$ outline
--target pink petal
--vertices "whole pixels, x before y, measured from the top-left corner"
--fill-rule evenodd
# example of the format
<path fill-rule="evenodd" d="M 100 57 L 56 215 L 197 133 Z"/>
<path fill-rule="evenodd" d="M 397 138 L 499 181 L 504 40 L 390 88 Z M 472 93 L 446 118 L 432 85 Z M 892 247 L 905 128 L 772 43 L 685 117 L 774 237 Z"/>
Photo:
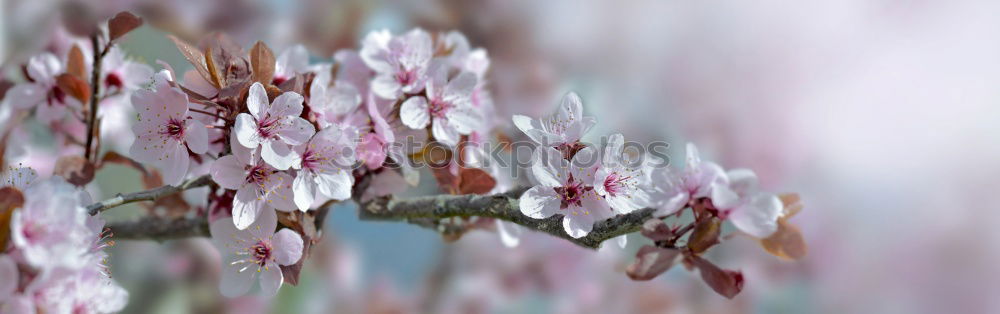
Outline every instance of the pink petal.
<path fill-rule="evenodd" d="M 249 290 L 257 273 L 255 265 L 237 264 L 231 264 L 229 260 L 224 260 L 221 272 L 220 291 L 223 296 L 231 298 L 240 296 L 246 294 Z"/>
<path fill-rule="evenodd" d="M 42 102 L 45 98 L 48 91 L 38 84 L 26 83 L 19 84 L 10 89 L 7 93 L 6 98 L 14 108 L 23 109 L 30 108 Z"/>
<path fill-rule="evenodd" d="M 262 84 L 256 82 L 250 87 L 247 99 L 247 107 L 249 111 L 256 120 L 262 119 L 268 111 L 270 104 L 267 93 Z"/>
<path fill-rule="evenodd" d="M 535 219 L 542 219 L 547 218 L 555 214 L 560 212 L 560 206 L 561 202 L 556 192 L 550 187 L 540 186 L 536 186 L 524 192 L 519 201 L 519 207 L 521 212 L 525 215 Z"/>
<path fill-rule="evenodd" d="M 261 147 L 261 155 L 262 159 L 277 170 L 287 170 L 292 166 L 300 163 L 301 159 L 299 155 L 286 144 L 279 141 L 267 141 Z"/>
<path fill-rule="evenodd" d="M 407 99 L 400 107 L 400 118 L 404 125 L 414 129 L 424 129 L 430 122 L 430 118 L 427 99 L 421 96 L 415 96 Z"/>
<path fill-rule="evenodd" d="M 586 214 L 567 214 L 563 220 L 563 226 L 566 233 L 574 238 L 580 238 L 585 236 L 592 231 L 594 223 L 594 215 Z"/>
<path fill-rule="evenodd" d="M 226 155 L 213 162 L 210 171 L 213 180 L 223 188 L 235 190 L 240 188 L 245 181 L 247 173 L 244 169 L 245 164 L 232 155 Z"/>
<path fill-rule="evenodd" d="M 283 122 L 284 126 L 277 134 L 282 141 L 290 145 L 299 145 L 308 141 L 316 132 L 315 127 L 308 121 L 296 115 L 292 117 L 286 117 Z"/>
<path fill-rule="evenodd" d="M 378 96 L 385 99 L 396 99 L 398 96 L 402 87 L 391 74 L 384 74 L 376 77 L 371 83 L 371 91 Z"/>
<path fill-rule="evenodd" d="M 55 78 L 62 70 L 62 64 L 56 56 L 50 53 L 46 52 L 30 58 L 27 68 L 28 75 L 34 80 L 40 82 L 53 82 Z"/>
<path fill-rule="evenodd" d="M 260 272 L 260 277 L 259 282 L 261 290 L 261 296 L 268 298 L 274 296 L 283 283 L 283 275 L 279 267 L 273 267 L 273 265 L 268 265 L 265 269 Z"/>
<path fill-rule="evenodd" d="M 337 171 L 318 174 L 316 177 L 316 182 L 319 192 L 325 196 L 337 200 L 345 200 L 351 197 L 351 189 L 353 185 L 354 178 L 350 171 L 339 169 Z"/>
<path fill-rule="evenodd" d="M 292 186 L 294 179 L 286 173 L 279 172 L 271 175 L 269 179 L 265 184 L 265 189 L 269 191 L 265 197 L 268 205 L 282 211 L 293 211 L 298 208 L 294 202 L 294 194 L 292 191 Z"/>
<path fill-rule="evenodd" d="M 4 302 L 13 295 L 17 288 L 19 273 L 16 264 L 13 259 L 3 254 L 0 258 L 0 303 Z"/>
<path fill-rule="evenodd" d="M 316 189 L 316 184 L 313 180 L 313 176 L 306 170 L 300 170 L 294 180 L 293 185 L 294 201 L 299 210 L 306 211 L 311 207 L 315 199 Z"/>
<path fill-rule="evenodd" d="M 303 240 L 299 234 L 290 229 L 284 228 L 275 233 L 272 239 L 272 244 L 274 248 L 274 253 L 275 261 L 280 265 L 291 265 L 297 263 L 301 257 L 303 252 Z"/>
<path fill-rule="evenodd" d="M 197 120 L 188 120 L 186 131 L 185 141 L 189 149 L 196 154 L 204 154 L 208 149 L 208 136 L 207 129 L 203 123 Z"/>
<path fill-rule="evenodd" d="M 478 111 L 466 106 L 467 107 L 457 107 L 447 112 L 446 116 L 450 125 L 456 129 L 460 134 L 468 134 L 479 128 L 481 128 L 484 122 Z"/>
<path fill-rule="evenodd" d="M 774 195 L 762 193 L 751 198 L 748 204 L 743 205 L 732 211 L 728 218 L 739 230 L 758 238 L 766 238 L 777 230 L 777 220 L 780 215 L 783 206 L 779 198 Z"/>
<path fill-rule="evenodd" d="M 432 134 L 436 140 L 446 145 L 453 147 L 457 145 L 460 138 L 459 132 L 453 127 L 449 124 L 447 119 L 438 118 L 434 118 L 432 125 Z"/>
<path fill-rule="evenodd" d="M 245 113 L 240 113 L 237 117 L 233 131 L 237 139 L 239 144 L 249 148 L 257 148 L 262 141 L 258 135 L 257 123 L 252 116 Z"/>
<path fill-rule="evenodd" d="M 445 100 L 469 99 L 477 83 L 475 75 L 470 72 L 463 72 L 451 80 L 445 88 L 442 94 Z"/>
<path fill-rule="evenodd" d="M 562 186 L 567 179 L 566 168 L 568 165 L 562 157 L 562 153 L 550 147 L 538 147 L 534 154 L 531 167 L 531 171 L 534 178 L 538 181 L 540 185 L 550 187 L 557 187 Z"/>
<path fill-rule="evenodd" d="M 303 107 L 303 96 L 294 92 L 286 92 L 276 97 L 267 110 L 268 114 L 275 116 L 298 116 L 302 113 Z"/>
<path fill-rule="evenodd" d="M 175 186 L 181 183 L 187 174 L 189 169 L 190 158 L 186 147 L 179 142 L 172 140 L 168 140 L 168 149 L 162 157 L 160 170 L 165 184 Z"/>
<path fill-rule="evenodd" d="M 233 202 L 232 214 L 234 224 L 238 230 L 242 230 L 247 229 L 256 219 L 265 206 L 265 202 L 257 196 L 256 186 L 250 184 L 246 184 L 238 189 Z"/>

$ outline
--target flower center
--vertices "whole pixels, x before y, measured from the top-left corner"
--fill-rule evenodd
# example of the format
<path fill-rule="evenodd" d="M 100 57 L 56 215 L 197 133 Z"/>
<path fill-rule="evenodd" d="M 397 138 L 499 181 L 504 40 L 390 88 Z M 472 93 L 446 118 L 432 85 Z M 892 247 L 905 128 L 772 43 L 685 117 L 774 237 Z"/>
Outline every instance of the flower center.
<path fill-rule="evenodd" d="M 416 70 L 403 70 L 396 73 L 395 76 L 396 80 L 403 86 L 407 86 L 415 82 L 416 78 Z"/>
<path fill-rule="evenodd" d="M 617 172 L 612 172 L 605 180 L 603 184 L 606 192 L 611 196 L 615 196 L 620 193 L 624 191 L 628 188 L 631 183 L 633 176 L 625 176 L 621 175 Z"/>
<path fill-rule="evenodd" d="M 268 139 L 272 139 L 276 137 L 278 129 L 281 124 L 279 119 L 276 117 L 272 117 L 268 115 L 268 116 L 263 119 L 258 121 L 258 128 L 257 126 L 258 135 L 262 138 Z"/>
<path fill-rule="evenodd" d="M 271 258 L 272 254 L 272 250 L 269 244 L 262 240 L 261 240 L 249 248 L 250 254 L 252 258 L 254 263 L 258 264 L 260 267 L 264 267 L 267 261 Z"/>
<path fill-rule="evenodd" d="M 441 100 L 432 100 L 429 105 L 429 111 L 431 116 L 437 118 L 444 118 L 447 112 L 453 105 L 449 103 L 445 102 Z"/>
<path fill-rule="evenodd" d="M 281 76 L 275 75 L 272 81 L 272 85 L 276 86 L 280 85 L 286 81 L 288 80 L 288 78 Z"/>
<path fill-rule="evenodd" d="M 271 172 L 262 164 L 259 165 L 255 165 L 250 168 L 246 180 L 247 183 L 255 184 L 261 187 L 266 182 Z"/>
<path fill-rule="evenodd" d="M 303 153 L 302 158 L 302 165 L 303 169 L 307 169 L 311 171 L 318 172 L 316 171 L 322 172 L 322 169 L 317 168 L 320 164 L 329 160 L 325 155 L 315 149 L 315 144 L 310 144 Z"/>
<path fill-rule="evenodd" d="M 124 83 L 121 77 L 116 73 L 109 73 L 105 78 L 104 84 L 109 89 L 113 87 L 119 89 L 123 87 Z"/>
<path fill-rule="evenodd" d="M 586 193 L 592 190 L 593 187 L 584 186 L 582 181 L 575 180 L 572 174 L 570 174 L 566 184 L 563 186 L 554 188 L 554 189 L 561 199 L 560 209 L 565 209 L 572 205 L 579 207 L 582 207 L 582 200 Z"/>
<path fill-rule="evenodd" d="M 160 133 L 161 134 L 178 141 L 182 141 L 184 136 L 184 121 L 173 117 L 169 117 L 163 129 Z"/>

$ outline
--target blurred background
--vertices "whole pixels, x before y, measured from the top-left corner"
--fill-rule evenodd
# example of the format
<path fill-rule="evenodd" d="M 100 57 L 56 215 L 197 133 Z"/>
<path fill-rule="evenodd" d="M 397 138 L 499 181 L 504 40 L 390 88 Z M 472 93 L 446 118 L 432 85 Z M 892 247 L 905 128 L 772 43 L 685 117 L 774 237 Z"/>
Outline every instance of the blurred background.
<path fill-rule="evenodd" d="M 129 9 L 148 22 L 124 41 L 123 48 L 132 57 L 150 64 L 162 59 L 181 72 L 190 67 L 165 35 L 171 33 L 191 41 L 212 30 L 225 31 L 247 47 L 260 38 L 278 51 L 297 42 L 308 46 L 314 62 L 327 61 L 338 48 L 357 49 L 367 31 L 387 28 L 398 33 L 417 26 L 432 31 L 459 30 L 493 58 L 488 78 L 500 116 L 548 114 L 565 91 L 576 91 L 583 97 L 586 112 L 599 120 L 591 139 L 618 131 L 635 141 L 667 140 L 677 161 L 687 140 L 698 144 L 705 156 L 727 167 L 754 168 L 768 191 L 800 193 L 806 209 L 792 221 L 801 227 L 811 250 L 800 262 L 783 262 L 765 253 L 750 239 L 736 238 L 713 250 L 711 256 L 720 266 L 742 270 L 748 280 L 742 294 L 730 301 L 715 294 L 693 274 L 678 268 L 650 282 L 631 282 L 622 272 L 643 240 L 634 235 L 626 249 L 607 247 L 596 253 L 541 234 L 525 233 L 517 248 L 505 248 L 495 233 L 475 232 L 447 245 L 433 232 L 400 223 L 360 222 L 350 204 L 337 207 L 327 218 L 323 246 L 313 253 L 298 287 L 285 286 L 275 299 L 223 299 L 217 292 L 219 257 L 206 239 L 163 242 L 120 241 L 111 252 L 113 276 L 131 293 L 127 313 L 407 313 L 411 312 L 462 313 L 999 313 L 1000 301 L 1000 217 L 1000 55 L 1000 2 L 992 1 L 543 1 L 410 1 L 94 0 L 85 4 L 104 17 Z M 0 1 L 2 70 L 6 78 L 19 79 L 19 65 L 66 34 L 60 27 L 64 3 L 44 0 Z M 98 175 L 103 197 L 134 190 L 139 175 L 126 169 L 112 167 Z M 127 219 L 143 214 L 135 206 L 109 210 L 108 219 Z M 19 154 L 26 163 L 47 158 L 44 150 Z M 434 193 L 429 174 L 423 188 L 409 194 Z"/>

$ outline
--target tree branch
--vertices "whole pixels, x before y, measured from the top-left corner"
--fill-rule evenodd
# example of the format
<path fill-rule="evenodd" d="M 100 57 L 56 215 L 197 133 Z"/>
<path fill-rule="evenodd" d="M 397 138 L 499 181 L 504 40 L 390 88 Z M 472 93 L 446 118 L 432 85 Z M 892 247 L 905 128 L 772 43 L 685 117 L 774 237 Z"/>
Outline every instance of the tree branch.
<path fill-rule="evenodd" d="M 115 197 L 88 206 L 87 208 L 89 215 L 95 215 L 100 212 L 108 209 L 130 203 L 142 201 L 153 201 L 161 197 L 173 194 L 189 189 L 205 186 L 212 182 L 208 174 L 182 182 L 179 186 L 164 186 L 149 190 L 126 194 L 119 194 Z"/>
<path fill-rule="evenodd" d="M 151 239 L 159 241 L 190 237 L 209 237 L 210 235 L 207 218 L 203 217 L 170 219 L 157 217 L 145 217 L 140 219 L 132 221 L 111 223 L 108 226 L 113 234 L 113 238 L 118 240 L 141 239 Z"/>
<path fill-rule="evenodd" d="M 97 160 L 91 153 L 93 148 L 94 134 L 96 123 L 100 86 L 100 81 L 102 62 L 105 53 L 99 50 L 99 33 L 91 34 L 91 40 L 93 55 L 91 81 L 91 93 L 89 103 L 89 108 L 87 122 L 87 134 L 84 157 L 88 160 Z M 94 156 L 98 155 L 95 152 Z"/>
<path fill-rule="evenodd" d="M 562 224 L 563 216 L 557 215 L 544 219 L 534 219 L 521 213 L 519 207 L 519 197 L 528 189 L 523 187 L 502 194 L 494 195 L 439 195 L 396 200 L 388 197 L 373 200 L 362 204 L 359 209 L 359 218 L 363 220 L 402 221 L 426 222 L 426 219 L 441 219 L 451 217 L 488 217 L 508 221 L 538 231 L 544 232 L 587 248 L 597 249 L 603 241 L 622 235 L 638 231 L 644 222 L 652 217 L 654 209 L 650 208 L 643 209 L 596 223 L 592 231 L 586 237 L 574 238 L 566 233 Z"/>

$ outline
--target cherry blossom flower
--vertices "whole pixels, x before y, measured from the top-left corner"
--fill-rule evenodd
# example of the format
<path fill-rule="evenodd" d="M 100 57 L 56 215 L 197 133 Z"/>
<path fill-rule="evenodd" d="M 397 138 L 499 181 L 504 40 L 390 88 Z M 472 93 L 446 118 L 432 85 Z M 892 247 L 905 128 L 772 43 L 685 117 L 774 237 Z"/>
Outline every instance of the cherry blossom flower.
<path fill-rule="evenodd" d="M 594 176 L 597 165 L 597 155 L 592 148 L 586 147 L 577 152 L 571 161 L 566 161 L 558 151 L 549 147 L 540 147 L 536 151 L 531 169 L 533 175 L 539 184 L 526 191 L 520 198 L 520 210 L 524 215 L 537 219 L 544 219 L 556 214 L 564 214 L 563 224 L 566 233 L 575 238 L 586 236 L 592 229 L 595 222 L 611 217 L 614 213 L 608 203 L 594 191 Z"/>
<path fill-rule="evenodd" d="M 274 296 L 284 281 L 283 275 L 279 265 L 293 265 L 302 257 L 304 244 L 301 236 L 290 229 L 284 228 L 276 232 L 277 218 L 273 210 L 262 214 L 260 218 L 244 230 L 234 229 L 234 223 L 228 219 L 221 219 L 211 224 L 210 230 L 213 241 L 223 254 L 223 266 L 220 284 L 220 292 L 227 297 L 236 297 L 244 294 L 250 289 L 253 282 L 258 280 L 263 296 Z"/>
<path fill-rule="evenodd" d="M 449 146 L 456 146 L 461 135 L 469 135 L 483 120 L 478 111 L 471 107 L 470 97 L 473 89 L 476 85 L 476 78 L 472 73 L 464 72 L 448 81 L 446 71 L 435 71 L 432 79 L 427 85 L 427 98 L 420 96 L 411 97 L 402 104 L 400 110 L 400 118 L 403 124 L 414 129 L 425 129 L 429 123 L 435 139 Z"/>
<path fill-rule="evenodd" d="M 765 238 L 777 230 L 777 220 L 781 214 L 783 206 L 780 200 L 776 195 L 759 191 L 758 186 L 758 178 L 754 172 L 748 169 L 736 169 L 727 171 L 728 183 L 717 182 L 712 185 L 711 197 L 713 206 L 719 211 L 719 217 L 732 222 L 737 229 L 758 238 Z"/>
<path fill-rule="evenodd" d="M 125 57 L 125 53 L 117 46 L 113 46 L 104 57 L 101 65 L 103 78 L 101 82 L 106 94 L 113 94 L 119 92 L 136 90 L 141 88 L 152 80 L 154 73 L 152 68 L 148 65 L 130 60 Z"/>
<path fill-rule="evenodd" d="M 12 297 L 17 288 L 19 280 L 19 274 L 15 260 L 7 255 L 0 255 L 0 304 Z"/>
<path fill-rule="evenodd" d="M 88 216 L 83 205 L 90 203 L 89 195 L 58 177 L 55 177 L 32 184 L 24 191 L 25 201 L 24 206 L 13 212 L 10 223 L 11 227 L 10 241 L 19 252 L 27 264 L 43 270 L 59 267 L 77 269 L 88 263 L 89 259 L 83 258 L 89 251 L 93 234 L 86 224 Z"/>
<path fill-rule="evenodd" d="M 309 105 L 312 110 L 323 117 L 321 121 L 330 122 L 335 122 L 344 115 L 349 113 L 358 108 L 362 101 L 361 95 L 357 86 L 348 81 L 333 81 L 333 76 L 329 65 L 320 67 L 310 86 L 310 94 Z"/>
<path fill-rule="evenodd" d="M 353 153 L 356 147 L 355 132 L 343 130 L 336 126 L 331 126 L 317 133 L 307 143 L 294 148 L 301 157 L 301 162 L 294 167 L 299 170 L 293 184 L 294 200 L 299 209 L 303 211 L 307 211 L 314 201 L 317 190 L 323 196 L 338 200 L 344 200 L 350 198 L 354 179 L 352 172 L 352 167 L 356 161 Z"/>
<path fill-rule="evenodd" d="M 643 167 L 630 167 L 624 159 L 624 137 L 620 134 L 610 135 L 601 166 L 597 171 L 594 183 L 595 192 L 604 198 L 618 214 L 625 214 L 650 205 L 650 197 L 647 191 L 647 186 L 643 180 Z"/>
<path fill-rule="evenodd" d="M 43 122 L 48 123 L 62 118 L 65 114 L 68 107 L 81 107 L 80 102 L 61 89 L 56 82 L 56 77 L 63 72 L 63 64 L 56 56 L 49 53 L 44 53 L 31 58 L 27 66 L 27 74 L 29 82 L 16 85 L 6 95 L 13 108 L 24 109 L 36 108 L 36 117 Z"/>
<path fill-rule="evenodd" d="M 210 173 L 214 181 L 224 188 L 237 191 L 233 202 L 232 215 L 236 228 L 242 230 L 248 227 L 263 213 L 270 213 L 272 208 L 285 211 L 291 211 L 296 209 L 292 189 L 293 179 L 290 175 L 276 170 L 263 161 L 259 155 L 254 151 L 234 142 L 232 144 L 233 154 L 224 156 L 215 161 L 211 168 Z"/>
<path fill-rule="evenodd" d="M 15 167 L 11 166 L 5 171 L 0 174 L 0 187 L 10 186 L 23 191 L 37 179 L 37 172 L 29 167 Z"/>
<path fill-rule="evenodd" d="M 301 145 L 314 135 L 315 129 L 313 125 L 301 117 L 303 97 L 295 92 L 287 92 L 280 95 L 271 104 L 263 85 L 255 82 L 250 88 L 246 104 L 251 114 L 241 113 L 237 116 L 234 131 L 240 144 L 249 148 L 261 147 L 260 154 L 264 161 L 279 170 L 286 170 L 299 161 L 300 157 L 290 146 Z"/>
<path fill-rule="evenodd" d="M 287 48 L 280 53 L 277 58 L 275 67 L 274 76 L 272 82 L 273 85 L 279 85 L 298 74 L 304 73 L 309 70 L 309 52 L 303 45 L 299 44 Z"/>
<path fill-rule="evenodd" d="M 394 36 L 387 30 L 378 31 L 369 33 L 363 41 L 360 55 L 366 64 L 378 74 L 371 83 L 371 90 L 380 97 L 388 99 L 396 99 L 405 94 L 413 94 L 421 92 L 425 87 L 433 55 L 433 44 L 430 35 L 421 29 L 414 29 L 407 33 L 399 36 Z"/>
<path fill-rule="evenodd" d="M 576 93 L 570 92 L 564 96 L 554 114 L 540 119 L 534 119 L 521 115 L 513 115 L 514 125 L 535 142 L 548 147 L 556 147 L 575 144 L 597 123 L 593 117 L 582 117 L 582 101 Z"/>
<path fill-rule="evenodd" d="M 688 142 L 687 147 L 685 169 L 678 174 L 666 167 L 653 167 L 646 179 L 652 185 L 651 196 L 652 206 L 658 209 L 655 215 L 660 216 L 669 215 L 686 206 L 691 200 L 710 196 L 713 184 L 728 182 L 724 169 L 717 164 L 709 161 L 702 161 L 696 146 Z"/>
<path fill-rule="evenodd" d="M 164 184 L 178 185 L 184 178 L 188 171 L 190 160 L 188 151 L 198 154 L 206 153 L 208 146 L 207 129 L 201 121 L 188 117 L 188 98 L 184 92 L 169 85 L 164 79 L 155 84 L 154 91 L 138 90 L 132 96 L 132 103 L 137 113 L 138 120 L 132 129 L 137 138 L 130 148 L 130 155 L 138 161 L 157 165 L 164 177 Z"/>

